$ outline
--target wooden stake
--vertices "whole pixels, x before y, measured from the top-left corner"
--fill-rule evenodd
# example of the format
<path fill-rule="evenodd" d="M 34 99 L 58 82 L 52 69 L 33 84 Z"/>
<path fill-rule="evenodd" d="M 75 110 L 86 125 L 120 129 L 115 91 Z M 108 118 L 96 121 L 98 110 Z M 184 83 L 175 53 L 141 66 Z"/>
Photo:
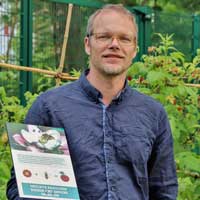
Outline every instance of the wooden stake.
<path fill-rule="evenodd" d="M 189 87 L 193 87 L 200 88 L 200 84 L 193 84 L 185 83 L 185 85 Z"/>
<path fill-rule="evenodd" d="M 52 77 L 59 77 L 60 79 L 67 80 L 76 80 L 79 78 L 77 77 L 72 77 L 68 75 L 70 74 L 66 73 L 60 73 L 48 70 L 35 68 L 31 67 L 24 66 L 12 65 L 13 64 L 0 63 L 0 67 L 5 68 L 16 70 L 26 71 L 33 72 L 37 73 L 44 74 L 48 75 Z"/>
<path fill-rule="evenodd" d="M 62 73 L 64 67 L 64 63 L 66 54 L 66 49 L 68 40 L 70 25 L 72 13 L 73 4 L 70 3 L 68 6 L 68 13 L 66 21 L 65 31 L 64 36 L 63 44 L 61 54 L 60 63 L 57 71 L 58 73 Z M 60 85 L 61 80 L 60 80 L 59 76 L 57 79 L 56 77 L 56 84 L 57 86 Z"/>
<path fill-rule="evenodd" d="M 67 73 L 60 73 L 48 70 L 40 69 L 31 67 L 21 66 L 9 64 L 4 63 L 0 63 L 0 67 L 9 69 L 25 71 L 33 72 L 43 74 L 45 74 L 51 77 L 57 78 L 58 76 L 60 79 L 67 80 L 76 80 L 79 78 L 77 77 L 72 77 Z M 200 88 L 200 84 L 195 84 L 185 83 L 184 85 L 188 87 L 191 87 Z M 134 81 L 138 84 L 145 84 L 143 83 L 139 83 L 136 81 Z"/>

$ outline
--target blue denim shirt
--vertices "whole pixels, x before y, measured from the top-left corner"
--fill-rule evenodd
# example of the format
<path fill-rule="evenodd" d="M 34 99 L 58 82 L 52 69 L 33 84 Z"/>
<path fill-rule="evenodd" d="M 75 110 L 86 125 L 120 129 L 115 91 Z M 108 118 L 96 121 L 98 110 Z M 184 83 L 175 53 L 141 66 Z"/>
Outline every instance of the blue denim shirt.
<path fill-rule="evenodd" d="M 64 127 L 68 141 L 77 183 L 81 200 L 175 200 L 177 195 L 177 180 L 173 152 L 173 143 L 169 123 L 165 112 L 162 106 L 150 97 L 142 94 L 130 88 L 126 83 L 124 89 L 117 98 L 115 98 L 109 106 L 105 106 L 101 101 L 102 94 L 91 85 L 83 74 L 79 80 L 72 83 L 46 92 L 39 96 L 30 109 L 26 118 L 25 123 L 58 127 Z M 8 199 L 19 199 L 16 184 L 15 175 L 12 170 L 12 176 L 8 184 L 7 193 Z"/>

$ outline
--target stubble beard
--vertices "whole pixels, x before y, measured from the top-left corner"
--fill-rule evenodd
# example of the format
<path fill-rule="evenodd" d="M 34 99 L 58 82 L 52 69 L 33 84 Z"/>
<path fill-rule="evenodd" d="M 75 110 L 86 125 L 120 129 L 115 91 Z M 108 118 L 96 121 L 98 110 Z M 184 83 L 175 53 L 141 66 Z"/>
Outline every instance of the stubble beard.
<path fill-rule="evenodd" d="M 115 66 L 117 67 L 113 66 L 100 66 L 98 67 L 100 72 L 106 76 L 115 77 L 113 76 L 118 76 L 125 73 L 129 67 L 124 68 L 123 66 Z"/>

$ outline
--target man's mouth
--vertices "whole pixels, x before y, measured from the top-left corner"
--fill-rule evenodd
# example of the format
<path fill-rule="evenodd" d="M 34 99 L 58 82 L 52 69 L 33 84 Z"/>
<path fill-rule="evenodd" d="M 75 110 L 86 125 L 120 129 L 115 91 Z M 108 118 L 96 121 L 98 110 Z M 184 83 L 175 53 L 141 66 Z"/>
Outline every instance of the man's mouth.
<path fill-rule="evenodd" d="M 117 54 L 106 54 L 102 56 L 105 58 L 117 58 L 121 59 L 125 57 L 122 56 Z"/>

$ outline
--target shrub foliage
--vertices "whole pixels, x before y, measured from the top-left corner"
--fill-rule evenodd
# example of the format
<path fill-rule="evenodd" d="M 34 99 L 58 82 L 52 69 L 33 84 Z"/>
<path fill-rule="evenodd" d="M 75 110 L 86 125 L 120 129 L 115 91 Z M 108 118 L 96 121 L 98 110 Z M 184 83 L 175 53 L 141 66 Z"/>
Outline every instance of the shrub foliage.
<path fill-rule="evenodd" d="M 183 54 L 174 48 L 172 39 L 172 35 L 168 36 L 157 35 L 161 38 L 161 45 L 158 47 L 149 47 L 147 55 L 142 55 L 142 62 L 135 62 L 130 68 L 128 74 L 129 84 L 134 88 L 146 94 L 151 96 L 163 104 L 168 114 L 168 117 L 170 122 L 174 140 L 174 148 L 179 184 L 179 193 L 178 200 L 195 200 L 200 199 L 200 112 L 200 99 L 199 90 L 197 86 L 200 81 L 200 68 L 198 68 L 200 61 L 200 50 L 197 51 L 197 55 L 192 62 L 186 62 Z M 186 84 L 191 84 L 192 83 L 197 87 L 192 87 Z"/>

